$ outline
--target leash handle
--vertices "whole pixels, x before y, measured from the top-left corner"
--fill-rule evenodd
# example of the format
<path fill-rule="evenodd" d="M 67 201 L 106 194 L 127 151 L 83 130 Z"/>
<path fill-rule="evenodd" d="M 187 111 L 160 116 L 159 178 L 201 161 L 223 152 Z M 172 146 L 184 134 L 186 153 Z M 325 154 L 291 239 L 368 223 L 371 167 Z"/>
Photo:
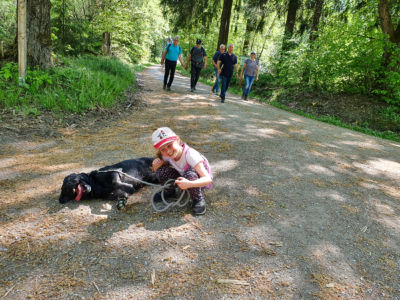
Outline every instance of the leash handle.
<path fill-rule="evenodd" d="M 176 207 L 183 207 L 187 205 L 190 200 L 190 195 L 188 191 L 186 190 L 181 190 L 181 193 L 179 197 L 174 200 L 176 201 L 168 202 L 166 200 L 164 194 L 164 190 L 168 187 L 175 186 L 175 179 L 169 179 L 164 185 L 154 191 L 151 198 L 151 202 L 153 209 L 157 212 L 163 212 L 171 208 Z M 157 206 L 154 200 L 156 195 L 160 192 L 161 190 L 161 196 L 162 202 L 164 206 L 163 207 Z"/>

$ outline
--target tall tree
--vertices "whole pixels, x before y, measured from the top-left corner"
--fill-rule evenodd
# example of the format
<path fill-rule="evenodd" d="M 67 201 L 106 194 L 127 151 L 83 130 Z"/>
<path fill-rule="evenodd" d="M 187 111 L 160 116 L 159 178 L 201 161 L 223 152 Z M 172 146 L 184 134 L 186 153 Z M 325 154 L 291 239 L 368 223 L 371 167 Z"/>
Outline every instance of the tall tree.
<path fill-rule="evenodd" d="M 246 12 L 245 17 L 246 23 L 246 27 L 244 37 L 243 50 L 243 55 L 248 55 L 248 53 L 251 37 L 253 34 L 253 42 L 255 37 L 254 33 L 262 32 L 264 28 L 267 11 L 266 6 L 268 2 L 267 0 L 249 0 L 246 5 L 244 9 Z"/>
<path fill-rule="evenodd" d="M 51 5 L 50 0 L 27 0 L 27 58 L 29 66 L 38 66 L 41 68 L 47 68 L 51 67 L 51 48 L 52 44 L 51 39 L 50 13 Z"/>
<path fill-rule="evenodd" d="M 318 32 L 318 28 L 323 7 L 324 1 L 325 0 L 316 0 L 314 10 L 312 22 L 311 30 L 310 34 L 309 39 L 311 42 L 315 40 L 317 38 Z"/>
<path fill-rule="evenodd" d="M 390 42 L 394 44 L 400 49 L 400 22 L 394 26 L 391 13 L 391 4 L 394 3 L 387 0 L 380 0 L 378 7 L 378 10 L 380 19 L 380 23 L 383 33 L 387 34 Z M 385 49 L 384 62 L 384 67 L 388 67 L 392 53 L 389 49 Z M 395 11 L 398 13 L 398 10 Z"/>
<path fill-rule="evenodd" d="M 301 0 L 289 0 L 287 14 L 286 23 L 285 25 L 284 38 L 282 46 L 282 50 L 285 51 L 290 49 L 291 47 L 289 41 L 292 37 L 293 36 L 296 18 L 297 11 L 299 7 L 300 2 L 299 1 Z"/>
<path fill-rule="evenodd" d="M 221 17 L 219 33 L 218 41 L 217 46 L 221 44 L 227 44 L 229 35 L 229 29 L 231 13 L 232 8 L 233 0 L 224 0 L 223 4 L 223 8 Z"/>
<path fill-rule="evenodd" d="M 247 54 L 249 47 L 251 33 L 255 30 L 256 26 L 255 22 L 257 21 L 253 18 L 248 18 L 246 22 L 246 27 L 245 31 L 243 47 L 242 52 L 243 55 L 247 55 L 248 53 Z"/>

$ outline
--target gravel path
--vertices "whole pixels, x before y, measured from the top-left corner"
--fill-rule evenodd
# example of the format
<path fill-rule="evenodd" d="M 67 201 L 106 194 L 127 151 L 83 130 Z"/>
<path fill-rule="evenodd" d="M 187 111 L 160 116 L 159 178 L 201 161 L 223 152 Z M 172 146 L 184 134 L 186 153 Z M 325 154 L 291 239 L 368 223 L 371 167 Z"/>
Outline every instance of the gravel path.
<path fill-rule="evenodd" d="M 176 74 L 171 93 L 162 89 L 162 70 L 156 65 L 141 73 L 138 80 L 144 87 L 143 100 L 146 107 L 120 119 L 110 119 L 107 126 L 98 127 L 95 122 L 82 129 L 72 126 L 60 131 L 61 138 L 21 139 L 3 136 L 0 148 L 0 297 L 7 299 L 317 299 L 400 299 L 400 144 L 376 138 L 308 119 L 253 101 L 241 101 L 238 96 L 229 94 L 224 105 L 214 96 L 209 96 L 209 87 L 199 84 L 196 93 L 188 93 L 189 79 Z M 126 210 L 118 212 L 113 202 L 96 200 L 59 205 L 58 198 L 63 177 L 73 172 L 89 171 L 127 158 L 153 155 L 150 139 L 152 131 L 160 126 L 170 126 L 186 142 L 204 154 L 210 161 L 215 178 L 213 189 L 206 194 L 207 212 L 204 216 L 192 217 L 188 208 L 160 214 L 154 213 L 149 203 L 150 187 L 130 197 Z"/>

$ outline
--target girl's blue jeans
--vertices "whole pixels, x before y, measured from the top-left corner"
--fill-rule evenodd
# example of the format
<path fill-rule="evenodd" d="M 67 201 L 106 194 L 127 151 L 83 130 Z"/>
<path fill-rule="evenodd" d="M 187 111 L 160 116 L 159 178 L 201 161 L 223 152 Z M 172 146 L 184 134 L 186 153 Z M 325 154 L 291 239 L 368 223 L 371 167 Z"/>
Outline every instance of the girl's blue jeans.
<path fill-rule="evenodd" d="M 255 76 L 252 76 L 244 75 L 245 79 L 245 86 L 243 90 L 243 94 L 247 96 L 249 95 L 251 87 L 255 78 Z"/>

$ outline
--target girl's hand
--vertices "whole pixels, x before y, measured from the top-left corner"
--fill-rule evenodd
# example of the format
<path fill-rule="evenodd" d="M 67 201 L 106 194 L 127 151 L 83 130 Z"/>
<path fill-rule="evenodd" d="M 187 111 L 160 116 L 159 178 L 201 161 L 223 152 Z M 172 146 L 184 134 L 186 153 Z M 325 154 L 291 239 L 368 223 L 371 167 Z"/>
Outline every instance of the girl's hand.
<path fill-rule="evenodd" d="M 178 177 L 175 182 L 175 184 L 177 184 L 180 189 L 185 190 L 191 187 L 191 182 L 188 180 L 182 177 Z"/>
<path fill-rule="evenodd" d="M 164 161 L 159 158 L 157 158 L 153 160 L 152 165 L 154 171 L 158 171 L 156 170 L 161 167 L 163 165 Z"/>

